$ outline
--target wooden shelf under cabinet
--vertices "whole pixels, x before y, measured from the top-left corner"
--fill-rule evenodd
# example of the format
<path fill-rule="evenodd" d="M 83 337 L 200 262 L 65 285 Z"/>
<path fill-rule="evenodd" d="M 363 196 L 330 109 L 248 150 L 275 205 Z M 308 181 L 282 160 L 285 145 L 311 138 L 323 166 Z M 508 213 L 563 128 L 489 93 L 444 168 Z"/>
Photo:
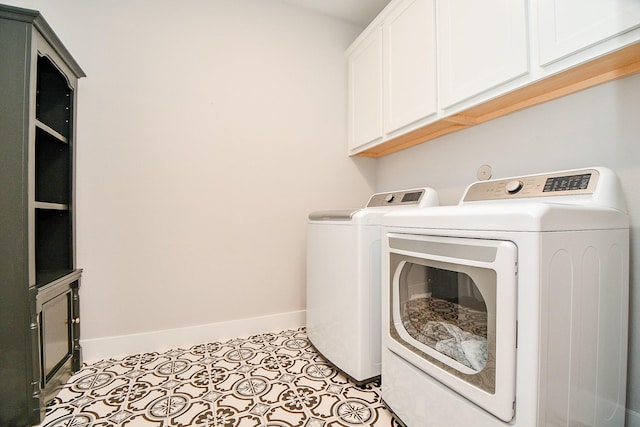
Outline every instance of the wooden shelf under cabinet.
<path fill-rule="evenodd" d="M 425 126 L 356 154 L 356 156 L 377 158 L 432 140 L 441 136 L 501 117 L 516 111 L 571 94 L 604 83 L 628 76 L 640 72 L 640 42 L 630 46 L 523 87 L 514 91 L 448 117 L 444 117 Z"/>

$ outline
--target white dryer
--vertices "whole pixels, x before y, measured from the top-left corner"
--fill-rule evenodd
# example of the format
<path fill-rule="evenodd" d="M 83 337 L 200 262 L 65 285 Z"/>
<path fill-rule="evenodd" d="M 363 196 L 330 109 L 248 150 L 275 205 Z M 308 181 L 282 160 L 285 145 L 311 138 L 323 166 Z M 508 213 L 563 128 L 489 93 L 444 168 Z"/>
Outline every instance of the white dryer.
<path fill-rule="evenodd" d="M 607 168 L 593 168 L 477 182 L 468 187 L 459 205 L 393 213 L 383 217 L 382 398 L 408 426 L 486 427 L 511 426 L 523 427 L 572 426 L 623 427 L 625 418 L 628 316 L 629 223 L 617 176 Z"/>
<path fill-rule="evenodd" d="M 308 222 L 307 267 L 307 305 L 306 320 L 308 337 L 321 354 L 350 377 L 358 381 L 364 381 L 380 375 L 380 263 L 381 243 L 380 220 L 385 213 L 438 205 L 437 193 L 428 187 L 415 189 L 373 194 L 364 209 L 321 211 L 310 213 Z"/>

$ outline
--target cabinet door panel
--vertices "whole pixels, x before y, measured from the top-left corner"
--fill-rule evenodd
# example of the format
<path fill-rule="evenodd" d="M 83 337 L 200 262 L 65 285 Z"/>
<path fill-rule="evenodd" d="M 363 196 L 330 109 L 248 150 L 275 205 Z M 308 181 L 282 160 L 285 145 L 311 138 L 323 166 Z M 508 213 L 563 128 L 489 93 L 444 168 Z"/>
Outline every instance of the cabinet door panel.
<path fill-rule="evenodd" d="M 538 0 L 538 23 L 540 58 L 541 65 L 545 65 L 588 47 L 632 29 L 640 27 L 640 2 L 636 0 Z"/>
<path fill-rule="evenodd" d="M 361 146 L 382 138 L 382 50 L 381 29 L 378 28 L 349 56 L 349 106 L 350 121 L 349 149 L 353 150 Z"/>
<path fill-rule="evenodd" d="M 57 368 L 69 358 L 71 354 L 70 313 L 71 305 L 70 297 L 71 293 L 67 292 L 43 304 L 41 315 L 41 332 L 43 360 L 43 376 L 47 380 L 55 373 Z"/>
<path fill-rule="evenodd" d="M 437 109 L 436 98 L 435 47 L 435 17 L 434 0 L 408 0 L 392 13 L 384 23 L 383 30 L 385 77 L 385 133 L 392 132 L 435 113 Z"/>
<path fill-rule="evenodd" d="M 440 107 L 445 108 L 528 73 L 528 55 L 526 0 L 442 0 L 437 3 L 438 43 L 438 59 L 440 75 Z"/>

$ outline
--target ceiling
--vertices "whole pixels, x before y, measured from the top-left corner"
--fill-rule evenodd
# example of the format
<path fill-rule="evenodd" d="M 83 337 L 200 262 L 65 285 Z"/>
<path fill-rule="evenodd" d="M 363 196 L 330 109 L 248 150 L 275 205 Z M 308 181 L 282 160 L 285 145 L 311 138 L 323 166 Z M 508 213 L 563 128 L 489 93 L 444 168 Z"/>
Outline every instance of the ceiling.
<path fill-rule="evenodd" d="M 323 14 L 352 24 L 363 28 L 367 26 L 375 17 L 391 0 L 281 0 L 287 3 Z"/>

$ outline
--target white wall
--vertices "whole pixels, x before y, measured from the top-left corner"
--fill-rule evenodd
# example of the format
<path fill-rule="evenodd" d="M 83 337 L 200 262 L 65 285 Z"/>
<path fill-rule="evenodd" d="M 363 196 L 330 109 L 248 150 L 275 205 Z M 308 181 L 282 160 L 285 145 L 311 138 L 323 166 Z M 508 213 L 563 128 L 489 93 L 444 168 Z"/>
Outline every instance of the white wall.
<path fill-rule="evenodd" d="M 627 406 L 632 412 L 627 426 L 640 426 L 640 306 L 640 192 L 637 187 L 640 180 L 640 75 L 635 75 L 535 107 L 381 158 L 378 162 L 378 191 L 415 186 L 431 186 L 438 190 L 443 204 L 456 204 L 465 187 L 475 180 L 478 167 L 485 163 L 493 166 L 494 178 L 591 166 L 605 166 L 613 169 L 620 177 L 627 201 L 631 225 L 630 339 Z"/>
<path fill-rule="evenodd" d="M 375 185 L 375 160 L 346 157 L 346 62 L 343 53 L 361 29 L 273 0 L 31 0 L 12 3 L 40 10 L 88 75 L 79 85 L 77 136 L 77 233 L 78 265 L 84 269 L 81 291 L 82 337 L 84 341 L 305 310 L 306 215 L 313 210 L 364 205 Z"/>

